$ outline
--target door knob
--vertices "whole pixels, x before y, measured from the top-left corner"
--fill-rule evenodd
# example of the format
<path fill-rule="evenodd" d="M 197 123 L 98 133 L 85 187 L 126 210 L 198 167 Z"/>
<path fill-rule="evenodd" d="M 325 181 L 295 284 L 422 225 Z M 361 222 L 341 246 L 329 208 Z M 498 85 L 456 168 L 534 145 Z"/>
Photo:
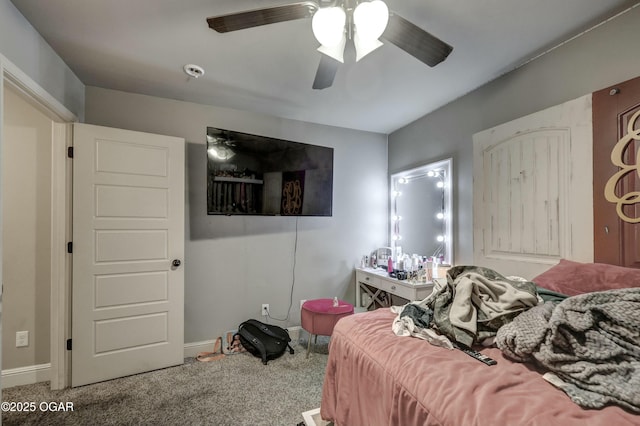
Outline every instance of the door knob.
<path fill-rule="evenodd" d="M 181 265 L 181 261 L 178 259 L 174 259 L 172 263 L 173 266 L 177 268 L 178 267 Z"/>

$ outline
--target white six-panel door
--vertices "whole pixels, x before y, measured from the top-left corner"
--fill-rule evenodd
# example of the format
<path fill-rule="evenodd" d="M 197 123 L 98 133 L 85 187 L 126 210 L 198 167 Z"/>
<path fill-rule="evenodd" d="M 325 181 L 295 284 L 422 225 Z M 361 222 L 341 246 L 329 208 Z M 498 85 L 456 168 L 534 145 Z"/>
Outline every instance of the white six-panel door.
<path fill-rule="evenodd" d="M 72 387 L 183 363 L 184 279 L 182 260 L 184 248 L 184 139 L 83 124 L 74 124 L 73 216 Z"/>

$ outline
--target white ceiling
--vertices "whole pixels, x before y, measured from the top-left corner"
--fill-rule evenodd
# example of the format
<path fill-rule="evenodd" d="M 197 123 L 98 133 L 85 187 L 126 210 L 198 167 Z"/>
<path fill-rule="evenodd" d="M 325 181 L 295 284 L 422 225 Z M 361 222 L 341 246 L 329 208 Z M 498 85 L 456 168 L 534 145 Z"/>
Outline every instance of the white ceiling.
<path fill-rule="evenodd" d="M 93 0 L 11 0 L 14 4 L 57 52 L 85 85 L 94 86 L 268 114 L 291 119 L 383 133 L 390 133 L 516 67 L 535 55 L 602 21 L 636 2 L 624 0 L 387 0 L 390 9 L 454 47 L 448 59 L 432 69 L 393 45 L 387 44 L 357 63 L 350 57 L 340 69 L 332 87 L 321 91 L 311 89 L 319 60 L 318 45 L 312 34 L 310 20 L 291 21 L 221 35 L 208 28 L 206 17 L 290 3 L 295 0 Z M 182 69 L 189 62 L 205 68 L 205 75 L 198 79 L 187 78 Z"/>

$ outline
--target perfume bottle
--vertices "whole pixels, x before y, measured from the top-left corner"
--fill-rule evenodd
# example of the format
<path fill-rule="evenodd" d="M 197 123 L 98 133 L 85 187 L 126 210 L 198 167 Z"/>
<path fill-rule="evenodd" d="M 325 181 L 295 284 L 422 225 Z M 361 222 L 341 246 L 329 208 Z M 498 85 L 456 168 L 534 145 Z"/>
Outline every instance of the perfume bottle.
<path fill-rule="evenodd" d="M 440 278 L 438 274 L 438 259 L 434 257 L 433 259 L 432 268 L 432 278 Z"/>

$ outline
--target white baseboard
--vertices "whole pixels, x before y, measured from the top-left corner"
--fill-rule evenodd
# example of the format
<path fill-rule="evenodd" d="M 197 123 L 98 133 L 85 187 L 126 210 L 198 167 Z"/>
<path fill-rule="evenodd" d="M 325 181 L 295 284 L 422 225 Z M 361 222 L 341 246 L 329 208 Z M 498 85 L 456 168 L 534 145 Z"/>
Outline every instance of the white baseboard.
<path fill-rule="evenodd" d="M 209 340 L 197 342 L 187 343 L 184 344 L 184 358 L 194 357 L 200 352 L 209 352 L 213 351 L 214 346 L 215 342 L 215 338 L 214 340 Z"/>
<path fill-rule="evenodd" d="M 1 384 L 3 389 L 11 387 L 36 383 L 50 380 L 50 371 L 51 363 L 43 364 L 17 368 L 13 369 L 2 370 L 2 377 Z M 194 357 L 200 352 L 207 352 L 212 351 L 215 343 L 215 340 L 209 340 L 184 344 L 184 358 Z M 296 330 L 299 334 L 299 327 L 293 327 L 289 329 L 291 334 L 297 334 Z"/>
<path fill-rule="evenodd" d="M 4 370 L 2 370 L 2 389 L 16 386 L 25 385 L 50 380 L 50 373 L 51 363 L 35 365 L 30 366 Z"/>
<path fill-rule="evenodd" d="M 50 368 L 51 363 L 43 364 L 4 370 L 2 370 L 1 377 L 1 385 L 2 389 L 18 386 L 32 384 L 39 382 L 50 380 L 51 374 Z M 212 351 L 214 346 L 215 340 L 208 340 L 206 341 L 188 343 L 184 344 L 184 357 L 195 357 L 199 352 Z"/>
<path fill-rule="evenodd" d="M 290 336 L 292 346 L 294 346 L 298 344 L 300 340 L 300 334 L 302 330 L 301 326 L 291 326 L 293 327 L 288 327 L 287 330 Z"/>

